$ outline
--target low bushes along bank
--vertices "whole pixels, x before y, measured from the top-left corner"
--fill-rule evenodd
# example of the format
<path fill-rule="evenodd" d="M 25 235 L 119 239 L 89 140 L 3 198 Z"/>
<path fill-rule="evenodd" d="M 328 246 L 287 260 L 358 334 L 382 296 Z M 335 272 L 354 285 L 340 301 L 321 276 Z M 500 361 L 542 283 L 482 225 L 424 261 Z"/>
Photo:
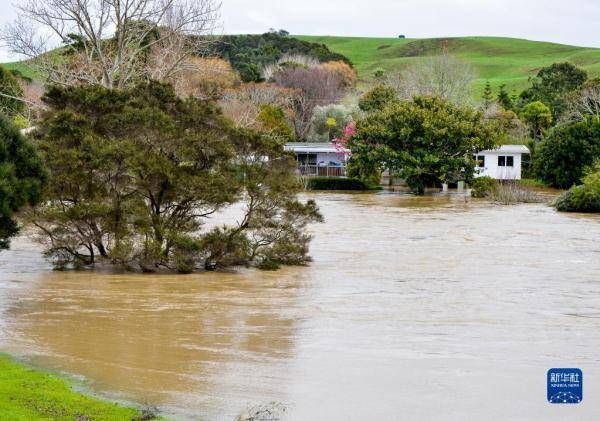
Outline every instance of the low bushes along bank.
<path fill-rule="evenodd" d="M 519 203 L 541 203 L 545 202 L 544 197 L 531 188 L 518 182 L 500 182 L 487 176 L 474 179 L 471 184 L 471 196 L 478 198 L 487 198 L 492 201 L 499 204 L 507 205 Z"/>

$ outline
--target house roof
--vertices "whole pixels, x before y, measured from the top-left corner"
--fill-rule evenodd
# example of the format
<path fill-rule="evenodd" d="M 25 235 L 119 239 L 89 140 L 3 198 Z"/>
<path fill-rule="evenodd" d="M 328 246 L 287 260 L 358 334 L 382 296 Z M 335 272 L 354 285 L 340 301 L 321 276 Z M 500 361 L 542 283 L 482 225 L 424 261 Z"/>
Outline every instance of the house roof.
<path fill-rule="evenodd" d="M 305 142 L 303 143 L 287 143 L 284 148 L 287 151 L 299 152 L 310 153 L 339 153 L 340 151 L 334 144 L 330 143 L 311 143 Z"/>
<path fill-rule="evenodd" d="M 522 145 L 503 145 L 498 148 L 491 150 L 485 150 L 478 153 L 500 154 L 502 153 L 511 154 L 529 154 L 530 150 L 526 146 Z"/>

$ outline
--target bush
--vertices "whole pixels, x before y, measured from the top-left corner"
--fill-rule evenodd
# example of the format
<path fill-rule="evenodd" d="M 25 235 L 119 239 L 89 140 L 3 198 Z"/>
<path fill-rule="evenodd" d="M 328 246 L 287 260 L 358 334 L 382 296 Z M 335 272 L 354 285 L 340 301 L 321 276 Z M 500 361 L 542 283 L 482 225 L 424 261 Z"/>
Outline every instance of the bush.
<path fill-rule="evenodd" d="M 497 185 L 497 181 L 493 178 L 486 176 L 475 178 L 471 183 L 471 196 L 477 198 L 483 198 L 488 196 L 496 189 Z"/>
<path fill-rule="evenodd" d="M 596 159 L 600 158 L 600 119 L 589 119 L 584 121 L 561 126 L 554 129 L 545 141 L 540 142 L 536 149 L 534 164 L 534 169 L 537 177 L 545 183 L 553 187 L 567 189 L 575 185 L 580 184 L 586 168 L 593 164 Z"/>
<path fill-rule="evenodd" d="M 508 205 L 520 203 L 542 203 L 546 201 L 546 199 L 534 190 L 529 188 L 526 188 L 514 182 L 510 182 L 506 183 L 498 183 L 496 188 L 491 191 L 489 198 L 495 203 L 504 205 Z"/>
<path fill-rule="evenodd" d="M 357 190 L 361 191 L 368 190 L 372 187 L 358 179 L 350 178 L 326 177 L 313 177 L 308 180 L 307 187 L 310 190 Z"/>
<path fill-rule="evenodd" d="M 569 212 L 600 212 L 600 171 L 598 171 L 585 177 L 583 185 L 575 186 L 555 200 L 553 204 L 558 211 Z"/>
<path fill-rule="evenodd" d="M 387 105 L 398 100 L 397 92 L 391 87 L 382 85 L 378 85 L 367 92 L 359 99 L 359 108 L 365 112 L 374 112 L 382 110 Z"/>

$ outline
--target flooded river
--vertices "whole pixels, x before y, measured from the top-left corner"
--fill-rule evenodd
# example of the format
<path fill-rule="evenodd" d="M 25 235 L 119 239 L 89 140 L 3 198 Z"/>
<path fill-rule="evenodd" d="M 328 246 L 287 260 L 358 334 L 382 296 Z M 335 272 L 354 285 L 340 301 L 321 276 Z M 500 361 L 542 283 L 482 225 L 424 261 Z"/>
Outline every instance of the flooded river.
<path fill-rule="evenodd" d="M 319 194 L 315 196 L 328 222 L 313 227 L 312 263 L 309 267 L 287 268 L 277 272 L 242 271 L 181 276 L 51 271 L 33 244 L 25 239 L 16 240 L 12 251 L 0 253 L 0 348 L 43 368 L 82 377 L 94 392 L 106 397 L 156 406 L 176 419 L 231 420 L 250 405 L 279 401 L 287 407 L 287 420 L 463 420 L 600 419 L 600 217 L 560 214 L 545 205 L 494 206 L 481 202 L 465 202 L 464 196 L 413 197 L 382 192 L 375 194 Z M 551 405 L 546 402 L 546 371 L 553 367 L 578 367 L 584 371 L 584 396 L 581 405 Z"/>

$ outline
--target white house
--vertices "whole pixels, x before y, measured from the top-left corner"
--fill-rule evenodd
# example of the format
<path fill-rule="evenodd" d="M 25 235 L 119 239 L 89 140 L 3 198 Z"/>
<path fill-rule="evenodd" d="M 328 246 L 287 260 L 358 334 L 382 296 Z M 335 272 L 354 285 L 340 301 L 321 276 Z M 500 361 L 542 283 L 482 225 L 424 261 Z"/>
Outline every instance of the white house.
<path fill-rule="evenodd" d="M 521 180 L 522 170 L 523 155 L 531 153 L 525 145 L 501 145 L 498 149 L 482 151 L 476 154 L 477 167 L 476 170 L 476 176 L 488 176 L 495 179 L 502 180 Z"/>
<path fill-rule="evenodd" d="M 349 150 L 338 147 L 332 143 L 289 143 L 285 145 L 285 151 L 291 151 L 295 153 L 298 166 L 298 170 L 300 174 L 308 176 L 321 176 L 344 177 L 346 163 L 349 156 Z"/>

